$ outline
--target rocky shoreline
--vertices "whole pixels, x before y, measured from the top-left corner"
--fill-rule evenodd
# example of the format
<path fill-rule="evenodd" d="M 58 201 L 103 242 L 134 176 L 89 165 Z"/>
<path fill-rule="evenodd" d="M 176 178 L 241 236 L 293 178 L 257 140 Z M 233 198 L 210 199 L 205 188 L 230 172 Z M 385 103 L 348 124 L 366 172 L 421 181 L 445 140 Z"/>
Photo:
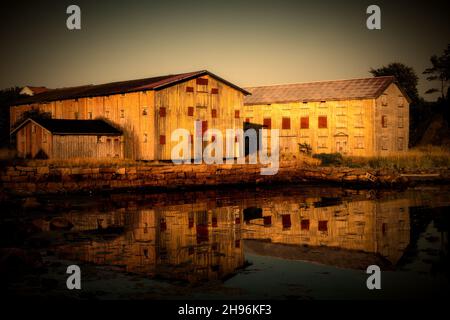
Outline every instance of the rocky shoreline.
<path fill-rule="evenodd" d="M 171 164 L 124 166 L 96 167 L 29 166 L 5 166 L 0 172 L 0 192 L 5 195 L 24 195 L 80 193 L 94 193 L 130 190 L 143 188 L 161 191 L 178 189 L 241 185 L 301 184 L 312 183 L 334 184 L 348 187 L 369 188 L 391 188 L 406 187 L 420 183 L 450 183 L 450 168 L 439 168 L 423 170 L 410 170 L 376 169 L 337 167 L 324 167 L 310 166 L 300 161 L 282 161 L 277 175 L 261 175 L 261 164 L 217 165 L 175 165 Z"/>

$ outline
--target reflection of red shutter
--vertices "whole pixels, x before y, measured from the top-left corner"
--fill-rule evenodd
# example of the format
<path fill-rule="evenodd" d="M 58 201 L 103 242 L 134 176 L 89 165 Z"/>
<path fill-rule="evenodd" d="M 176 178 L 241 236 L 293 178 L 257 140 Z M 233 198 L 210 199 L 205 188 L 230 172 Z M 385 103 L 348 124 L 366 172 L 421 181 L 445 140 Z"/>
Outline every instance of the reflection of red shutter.
<path fill-rule="evenodd" d="M 202 243 L 200 242 L 208 241 L 209 237 L 208 232 L 208 227 L 205 225 L 197 225 L 196 229 L 197 233 L 197 243 Z"/>
<path fill-rule="evenodd" d="M 271 218 L 273 217 L 269 216 L 264 216 L 263 218 L 265 227 L 266 226 L 270 226 L 272 224 L 272 220 Z"/>
<path fill-rule="evenodd" d="M 160 135 L 160 143 L 161 145 L 165 145 L 166 141 L 166 139 L 165 135 Z"/>
<path fill-rule="evenodd" d="M 166 109 L 165 107 L 161 107 L 159 110 L 159 113 L 160 117 L 165 117 L 166 115 Z"/>
<path fill-rule="evenodd" d="M 238 217 L 236 218 L 235 219 L 235 224 L 240 224 L 240 218 Z"/>
<path fill-rule="evenodd" d="M 216 109 L 213 109 L 211 110 L 212 118 L 217 118 L 217 110 Z"/>
<path fill-rule="evenodd" d="M 216 88 L 212 88 L 211 90 L 211 94 L 218 94 L 218 89 Z"/>
<path fill-rule="evenodd" d="M 164 218 L 162 218 L 160 222 L 160 229 L 161 231 L 165 231 L 167 229 L 167 225 Z"/>
<path fill-rule="evenodd" d="M 189 226 L 189 228 L 192 228 L 194 225 L 194 218 L 192 217 L 190 217 L 188 222 Z"/>
<path fill-rule="evenodd" d="M 303 219 L 305 220 L 301 220 L 301 230 L 309 230 L 310 223 L 309 219 Z"/>
<path fill-rule="evenodd" d="M 264 118 L 263 121 L 263 126 L 267 128 L 265 129 L 271 129 L 271 118 Z"/>
<path fill-rule="evenodd" d="M 240 240 L 235 240 L 235 248 L 240 248 Z"/>
<path fill-rule="evenodd" d="M 301 117 L 301 129 L 308 129 L 309 127 L 309 117 Z"/>
<path fill-rule="evenodd" d="M 290 122 L 290 118 L 286 117 L 283 117 L 282 120 L 282 129 L 290 129 L 291 127 Z"/>
<path fill-rule="evenodd" d="M 194 116 L 194 107 L 188 107 L 188 116 Z"/>
<path fill-rule="evenodd" d="M 194 88 L 189 86 L 187 87 L 186 88 L 186 92 L 194 92 Z"/>
<path fill-rule="evenodd" d="M 212 217 L 212 227 L 217 227 L 217 217 Z"/>
<path fill-rule="evenodd" d="M 327 226 L 328 221 L 319 221 L 318 224 L 318 230 L 321 231 L 328 231 L 328 224 Z"/>
<path fill-rule="evenodd" d="M 290 228 L 291 226 L 291 218 L 290 214 L 286 214 L 282 215 L 282 222 L 283 228 Z"/>
<path fill-rule="evenodd" d="M 327 117 L 325 116 L 319 116 L 318 119 L 318 127 L 321 128 L 327 128 Z"/>
<path fill-rule="evenodd" d="M 188 249 L 188 253 L 189 255 L 193 255 L 194 253 L 194 247 L 189 247 Z"/>

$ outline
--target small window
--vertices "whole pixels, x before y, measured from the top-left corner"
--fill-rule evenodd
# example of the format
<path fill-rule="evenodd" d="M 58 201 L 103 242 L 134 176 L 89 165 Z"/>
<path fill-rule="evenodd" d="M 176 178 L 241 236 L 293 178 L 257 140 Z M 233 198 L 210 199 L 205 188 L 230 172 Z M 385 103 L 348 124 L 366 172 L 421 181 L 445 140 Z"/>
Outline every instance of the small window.
<path fill-rule="evenodd" d="M 263 121 L 263 126 L 267 129 L 271 129 L 271 118 L 264 118 Z"/>
<path fill-rule="evenodd" d="M 162 117 L 166 117 L 166 109 L 165 107 L 161 107 L 159 110 L 159 116 Z"/>
<path fill-rule="evenodd" d="M 267 227 L 272 225 L 272 217 L 270 216 L 264 216 L 263 218 L 264 226 L 266 226 Z"/>
<path fill-rule="evenodd" d="M 402 116 L 398 116 L 398 128 L 403 128 L 404 126 L 404 117 Z"/>
<path fill-rule="evenodd" d="M 101 136 L 97 136 L 97 142 L 98 144 L 102 143 L 102 137 Z"/>
<path fill-rule="evenodd" d="M 387 128 L 388 126 L 387 116 L 385 115 L 383 115 L 381 119 L 381 122 L 382 128 Z"/>
<path fill-rule="evenodd" d="M 385 94 L 384 93 L 381 97 L 381 102 L 382 106 L 387 106 L 388 104 L 387 99 L 387 95 Z"/>
<path fill-rule="evenodd" d="M 194 116 L 194 107 L 188 107 L 188 116 Z"/>
<path fill-rule="evenodd" d="M 125 113 L 124 109 L 121 109 L 120 112 L 120 118 L 123 118 L 121 119 L 125 118 Z"/>
<path fill-rule="evenodd" d="M 217 118 L 217 110 L 216 109 L 212 109 L 211 112 L 212 119 L 213 118 Z"/>
<path fill-rule="evenodd" d="M 88 112 L 88 119 L 91 120 L 93 119 L 93 113 L 92 112 Z"/>
<path fill-rule="evenodd" d="M 359 137 L 355 137 L 355 149 L 364 149 L 364 137 L 362 136 L 357 136 Z"/>
<path fill-rule="evenodd" d="M 208 79 L 202 78 L 197 78 L 196 81 L 197 88 L 197 92 L 203 92 L 207 93 L 208 91 Z"/>
<path fill-rule="evenodd" d="M 235 110 L 235 119 L 239 119 L 240 117 L 240 110 Z"/>
<path fill-rule="evenodd" d="M 148 110 L 147 107 L 144 107 L 142 111 L 142 115 L 145 116 L 149 115 L 148 114 Z"/>
<path fill-rule="evenodd" d="M 388 138 L 386 137 L 381 137 L 381 149 L 384 150 L 388 150 Z"/>
<path fill-rule="evenodd" d="M 218 88 L 212 88 L 211 90 L 211 94 L 218 94 Z"/>
<path fill-rule="evenodd" d="M 110 112 L 111 111 L 107 110 L 105 112 L 105 118 L 108 119 L 110 118 Z"/>
<path fill-rule="evenodd" d="M 43 132 L 42 137 L 42 141 L 43 143 L 47 143 L 48 138 L 48 134 L 45 132 Z"/>
<path fill-rule="evenodd" d="M 399 96 L 398 99 L 398 105 L 399 107 L 403 107 L 404 105 L 404 98 L 403 96 Z"/>
<path fill-rule="evenodd" d="M 189 93 L 193 93 L 194 92 L 194 88 L 190 86 L 186 87 L 186 92 Z"/>
<path fill-rule="evenodd" d="M 160 135 L 160 140 L 159 138 L 160 142 L 160 145 L 165 145 L 166 143 L 166 136 L 164 135 Z"/>
<path fill-rule="evenodd" d="M 148 141 L 148 137 L 147 133 L 144 133 L 143 138 L 143 143 L 147 143 Z"/>
<path fill-rule="evenodd" d="M 398 137 L 397 141 L 397 145 L 398 151 L 403 151 L 404 149 L 404 138 L 402 137 Z"/>
<path fill-rule="evenodd" d="M 291 215 L 289 214 L 283 214 L 282 217 L 282 223 L 283 229 L 289 229 L 291 226 Z"/>
<path fill-rule="evenodd" d="M 327 128 L 327 116 L 319 116 L 318 119 L 318 128 Z"/>
<path fill-rule="evenodd" d="M 74 119 L 79 119 L 79 112 L 74 112 Z"/>
<path fill-rule="evenodd" d="M 282 129 L 286 129 L 287 130 L 291 129 L 291 127 L 290 118 L 288 117 L 283 117 L 282 120 Z"/>
<path fill-rule="evenodd" d="M 309 117 L 301 117 L 300 126 L 301 129 L 309 129 Z"/>
<path fill-rule="evenodd" d="M 308 231 L 310 226 L 310 220 L 308 219 L 302 219 L 301 222 L 301 230 L 303 230 Z"/>
<path fill-rule="evenodd" d="M 324 220 L 318 222 L 318 231 L 323 232 L 327 232 L 328 230 L 328 221 Z"/>
<path fill-rule="evenodd" d="M 36 125 L 33 124 L 32 127 L 32 133 L 35 134 L 36 132 Z"/>

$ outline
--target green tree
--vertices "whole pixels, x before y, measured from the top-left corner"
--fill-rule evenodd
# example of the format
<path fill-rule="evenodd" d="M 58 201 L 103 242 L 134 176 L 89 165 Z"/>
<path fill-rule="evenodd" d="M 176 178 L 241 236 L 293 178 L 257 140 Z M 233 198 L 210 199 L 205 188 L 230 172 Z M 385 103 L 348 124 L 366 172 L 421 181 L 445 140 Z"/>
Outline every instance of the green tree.
<path fill-rule="evenodd" d="M 441 56 L 433 55 L 430 59 L 432 66 L 431 68 L 427 68 L 422 74 L 428 75 L 426 80 L 433 81 L 440 81 L 440 88 L 433 88 L 426 91 L 427 94 L 435 93 L 436 92 L 440 92 L 442 99 L 448 98 L 449 91 L 450 71 L 450 43 L 447 47 Z"/>
<path fill-rule="evenodd" d="M 376 69 L 371 68 L 369 72 L 374 76 L 395 76 L 399 84 L 406 92 L 406 93 L 413 102 L 419 101 L 419 96 L 417 88 L 418 82 L 418 77 L 413 68 L 401 63 L 395 62 Z"/>

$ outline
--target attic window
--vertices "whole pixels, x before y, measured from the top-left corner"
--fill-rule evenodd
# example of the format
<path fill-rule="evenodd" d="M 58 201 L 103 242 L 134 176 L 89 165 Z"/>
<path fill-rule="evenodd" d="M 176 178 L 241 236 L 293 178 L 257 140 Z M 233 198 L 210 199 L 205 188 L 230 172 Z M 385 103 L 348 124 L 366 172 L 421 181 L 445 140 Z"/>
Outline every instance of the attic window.
<path fill-rule="evenodd" d="M 194 88 L 189 86 L 187 87 L 186 88 L 186 92 L 190 93 L 194 92 Z"/>
<path fill-rule="evenodd" d="M 399 107 L 403 107 L 404 105 L 404 98 L 401 96 L 399 96 L 398 99 L 398 105 Z"/>
<path fill-rule="evenodd" d="M 197 92 L 203 92 L 207 93 L 208 91 L 208 79 L 202 78 L 197 78 L 196 81 L 197 88 Z"/>
<path fill-rule="evenodd" d="M 218 88 L 212 88 L 211 90 L 211 94 L 218 94 Z"/>
<path fill-rule="evenodd" d="M 381 97 L 381 102 L 382 106 L 387 106 L 388 102 L 387 104 L 387 95 L 385 94 L 384 93 Z"/>

